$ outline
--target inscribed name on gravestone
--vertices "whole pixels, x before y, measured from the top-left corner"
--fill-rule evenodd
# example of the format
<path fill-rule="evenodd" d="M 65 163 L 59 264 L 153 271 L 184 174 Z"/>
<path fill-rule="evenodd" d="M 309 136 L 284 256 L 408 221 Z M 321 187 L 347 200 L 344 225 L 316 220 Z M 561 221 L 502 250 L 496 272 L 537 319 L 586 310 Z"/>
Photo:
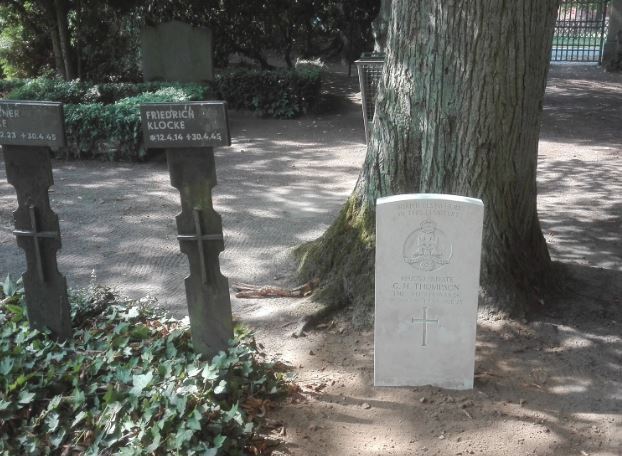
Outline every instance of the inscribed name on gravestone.
<path fill-rule="evenodd" d="M 142 67 L 145 81 L 164 81 L 199 82 L 213 79 L 213 41 L 211 29 L 201 27 L 195 27 L 179 21 L 172 21 L 155 26 L 149 26 L 142 30 Z"/>
<path fill-rule="evenodd" d="M 0 101 L 0 144 L 5 145 L 34 146 L 44 146 L 56 148 L 64 145 L 64 131 L 62 103 L 48 102 L 4 101 Z"/>
<path fill-rule="evenodd" d="M 478 297 L 482 231 L 484 207 L 481 200 L 450 195 L 428 194 L 414 194 L 381 198 L 377 200 L 375 286 L 375 330 L 374 381 L 375 386 L 407 386 L 430 385 L 454 389 L 471 389 L 473 385 L 477 309 Z"/>
<path fill-rule="evenodd" d="M 141 113 L 142 125 L 146 148 L 173 148 L 230 146 L 230 137 L 227 116 L 226 103 L 221 101 L 212 102 L 160 103 L 149 103 L 141 105 Z"/>

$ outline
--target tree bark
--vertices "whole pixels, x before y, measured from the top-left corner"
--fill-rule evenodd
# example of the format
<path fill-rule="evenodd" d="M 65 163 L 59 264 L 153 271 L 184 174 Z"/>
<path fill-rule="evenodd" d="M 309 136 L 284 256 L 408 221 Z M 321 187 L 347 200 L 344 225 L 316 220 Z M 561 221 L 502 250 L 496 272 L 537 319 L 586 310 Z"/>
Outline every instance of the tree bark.
<path fill-rule="evenodd" d="M 374 38 L 374 53 L 382 53 L 385 51 L 391 12 L 391 0 L 380 0 L 380 8 L 378 14 L 372 23 L 372 30 Z"/>
<path fill-rule="evenodd" d="M 58 75 L 64 79 L 66 79 L 65 65 L 63 60 L 58 30 L 54 23 L 49 29 L 49 32 L 52 44 L 52 48 L 54 56 L 55 68 Z"/>
<path fill-rule="evenodd" d="M 63 63 L 65 70 L 65 80 L 71 80 L 75 78 L 75 70 L 73 60 L 73 53 L 69 37 L 68 15 L 69 11 L 69 6 L 67 0 L 54 0 L 54 7 L 56 14 L 56 22 L 58 29 L 58 33 Z"/>
<path fill-rule="evenodd" d="M 609 25 L 608 34 L 604 45 L 602 61 L 605 68 L 609 71 L 615 71 L 622 70 L 622 0 L 613 0 L 608 4 L 609 12 Z"/>
<path fill-rule="evenodd" d="M 374 124 L 365 162 L 353 194 L 335 223 L 319 241 L 299 249 L 302 275 L 320 276 L 331 288 L 330 298 L 335 302 L 349 302 L 372 309 L 373 292 L 373 262 L 375 202 L 377 197 L 406 193 L 446 193 L 479 198 L 485 202 L 485 214 L 481 281 L 483 305 L 515 315 L 523 315 L 530 305 L 540 302 L 550 264 L 550 260 L 537 216 L 536 166 L 540 119 L 558 0 L 515 0 L 508 2 L 493 0 L 456 1 L 394 0 L 387 40 L 385 67 L 377 99 Z M 338 247 L 345 244 L 344 237 L 354 240 L 347 246 L 370 270 L 336 271 L 335 267 L 346 267 L 348 252 Z M 354 274 L 363 274 L 363 281 Z"/>
<path fill-rule="evenodd" d="M 45 14 L 48 34 L 49 33 L 52 45 L 52 49 L 54 56 L 55 68 L 58 75 L 64 79 L 67 79 L 66 69 L 64 63 L 61 43 L 59 33 L 56 10 L 53 0 L 39 0 L 39 3 Z"/>

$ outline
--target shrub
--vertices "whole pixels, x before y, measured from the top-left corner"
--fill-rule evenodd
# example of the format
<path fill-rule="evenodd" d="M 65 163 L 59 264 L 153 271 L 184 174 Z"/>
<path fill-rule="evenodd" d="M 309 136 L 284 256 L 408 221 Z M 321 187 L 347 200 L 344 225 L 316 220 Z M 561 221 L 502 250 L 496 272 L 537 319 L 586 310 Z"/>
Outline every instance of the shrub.
<path fill-rule="evenodd" d="M 235 70 L 218 76 L 215 81 L 216 88 L 221 97 L 226 100 L 233 109 L 251 110 L 263 116 L 278 118 L 293 118 L 306 112 L 316 104 L 319 98 L 321 85 L 321 73 L 319 69 L 283 70 L 267 71 L 242 69 L 244 70 Z"/>
<path fill-rule="evenodd" d="M 141 160 L 145 155 L 140 125 L 139 104 L 149 102 L 175 102 L 222 99 L 227 101 L 230 108 L 253 111 L 262 116 L 278 118 L 292 118 L 309 111 L 319 100 L 321 85 L 321 69 L 313 67 L 308 67 L 295 70 L 262 71 L 258 70 L 235 70 L 218 76 L 215 80 L 205 84 L 187 83 L 153 82 L 132 84 L 128 83 L 110 83 L 91 85 L 86 82 L 39 78 L 17 83 L 6 98 L 17 100 L 59 101 L 65 103 L 65 119 L 68 147 L 64 152 L 73 158 L 100 157 L 111 159 Z"/>
<path fill-rule="evenodd" d="M 57 101 L 66 104 L 96 103 L 111 104 L 126 98 L 137 96 L 143 93 L 152 93 L 169 87 L 181 89 L 191 92 L 196 96 L 207 92 L 206 88 L 198 84 L 182 83 L 151 82 L 145 83 L 105 83 L 92 85 L 78 80 L 72 81 L 66 81 L 59 79 L 38 78 L 24 81 L 12 88 L 6 99 L 24 100 Z"/>
<path fill-rule="evenodd" d="M 91 85 L 86 82 L 39 78 L 21 82 L 8 94 L 7 99 L 22 100 L 58 101 L 67 104 L 94 103 L 111 104 L 125 98 L 138 96 L 143 93 L 153 93 L 168 87 L 180 89 L 191 95 L 193 99 L 225 99 L 233 109 L 250 110 L 264 116 L 279 118 L 291 118 L 307 112 L 318 101 L 321 85 L 321 67 L 308 65 L 296 70 L 278 70 L 272 71 L 240 69 L 218 75 L 215 80 L 204 84 L 192 83 L 153 82 L 141 83 L 107 83 Z"/>
<path fill-rule="evenodd" d="M 180 89 L 191 95 L 192 98 L 198 100 L 213 99 L 217 96 L 210 84 L 184 83 L 158 82 L 146 82 L 144 83 L 114 83 L 98 84 L 92 87 L 97 94 L 97 101 L 108 104 L 130 97 L 134 97 L 144 93 L 153 93 L 166 88 Z"/>
<path fill-rule="evenodd" d="M 95 103 L 71 105 L 65 105 L 65 123 L 68 147 L 67 151 L 73 158 L 96 157 L 106 157 L 111 160 L 119 159 L 132 160 L 139 160 L 145 157 L 145 152 L 142 146 L 142 134 L 139 107 L 141 103 L 156 102 L 177 102 L 197 100 L 196 93 L 172 87 L 168 87 L 152 93 L 144 93 L 134 97 L 129 97 L 112 104 Z"/>
<path fill-rule="evenodd" d="M 8 93 L 13 90 L 19 87 L 20 87 L 26 83 L 26 80 L 18 79 L 0 79 L 0 96 L 5 93 Z"/>
<path fill-rule="evenodd" d="M 134 302 L 120 299 L 108 290 L 99 287 L 72 294 L 70 298 L 74 334 L 69 341 L 59 344 L 42 332 L 29 328 L 19 286 L 8 280 L 3 284 L 5 297 L 0 304 L 0 454 L 108 454 L 131 455 L 154 454 L 188 454 L 223 455 L 260 454 L 266 446 L 257 435 L 263 409 L 285 392 L 286 384 L 274 364 L 266 363 L 249 333 L 238 328 L 226 352 L 221 352 L 208 363 L 193 351 L 188 325 L 152 309 L 152 302 Z"/>
<path fill-rule="evenodd" d="M 21 100 L 29 100 L 52 101 L 62 102 L 66 104 L 72 104 L 97 101 L 92 93 L 90 84 L 78 80 L 72 81 L 65 81 L 57 79 L 37 78 L 36 79 L 28 80 L 22 85 L 12 90 L 7 97 L 8 99 Z"/>

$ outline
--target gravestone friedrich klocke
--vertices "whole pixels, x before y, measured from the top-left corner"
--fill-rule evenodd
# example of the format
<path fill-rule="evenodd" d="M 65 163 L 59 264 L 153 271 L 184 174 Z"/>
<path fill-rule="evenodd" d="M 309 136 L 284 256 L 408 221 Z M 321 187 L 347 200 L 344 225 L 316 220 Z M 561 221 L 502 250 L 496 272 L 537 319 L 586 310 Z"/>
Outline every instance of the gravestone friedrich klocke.
<path fill-rule="evenodd" d="M 48 190 L 53 183 L 49 148 L 63 146 L 65 142 L 62 103 L 45 102 L 0 101 L 0 141 L 6 166 L 7 181 L 16 188 L 18 207 L 13 214 L 18 245 L 25 251 L 27 262 L 27 271 L 22 275 L 28 316 L 31 326 L 39 329 L 48 328 L 59 340 L 71 337 L 71 322 L 66 280 L 58 271 L 56 255 L 61 246 L 59 222 L 49 203 Z"/>
<path fill-rule="evenodd" d="M 473 388 L 476 326 L 483 218 L 484 208 L 481 200 L 450 195 L 428 194 L 415 194 L 379 198 L 376 206 L 375 324 L 374 385 L 379 386 L 408 386 L 431 385 L 453 389 L 468 389 Z"/>
<path fill-rule="evenodd" d="M 224 249 L 221 218 L 213 209 L 211 190 L 216 184 L 216 174 L 213 147 L 230 145 L 226 106 L 225 102 L 187 102 L 183 103 L 152 103 L 140 105 L 145 148 L 165 148 L 172 185 L 180 191 L 182 211 L 176 218 L 180 248 L 188 257 L 190 265 L 190 275 L 185 279 L 186 295 L 190 318 L 193 344 L 197 351 L 210 357 L 227 348 L 229 339 L 233 337 L 231 308 L 228 281 L 220 272 L 219 255 Z"/>

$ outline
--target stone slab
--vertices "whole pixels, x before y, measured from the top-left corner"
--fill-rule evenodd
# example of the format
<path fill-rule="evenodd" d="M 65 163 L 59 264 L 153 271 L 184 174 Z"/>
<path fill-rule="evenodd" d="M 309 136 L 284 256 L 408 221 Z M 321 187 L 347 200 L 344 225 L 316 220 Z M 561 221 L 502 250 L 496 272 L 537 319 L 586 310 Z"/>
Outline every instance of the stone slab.
<path fill-rule="evenodd" d="M 18 207 L 13 213 L 15 228 L 13 233 L 17 238 L 17 244 L 26 252 L 27 270 L 22 276 L 28 317 L 31 326 L 38 329 L 48 328 L 58 339 L 67 339 L 71 337 L 71 324 L 70 307 L 67 295 L 67 285 L 65 277 L 59 273 L 57 263 L 57 252 L 62 247 L 58 217 L 51 209 L 48 194 L 49 187 L 53 185 L 52 169 L 49 149 L 45 147 L 27 146 L 4 146 L 3 151 L 8 182 L 16 188 Z"/>
<path fill-rule="evenodd" d="M 450 195 L 430 194 L 414 194 L 379 198 L 377 202 L 376 235 L 374 385 L 379 386 L 410 386 L 431 385 L 453 389 L 469 389 L 473 386 L 477 310 L 484 206 L 481 200 Z"/>
<path fill-rule="evenodd" d="M 65 145 L 63 110 L 63 103 L 49 102 L 11 101 L 0 101 L 0 145 L 32 146 L 44 146 L 57 148 Z"/>
<path fill-rule="evenodd" d="M 167 149 L 167 158 L 172 186 L 179 190 L 182 210 L 176 217 L 180 249 L 189 258 L 190 274 L 185 280 L 186 294 L 194 349 L 210 359 L 220 351 L 228 348 L 228 340 L 233 337 L 233 326 L 228 281 L 220 272 L 219 255 L 224 249 L 221 216 L 213 210 L 212 189 L 216 184 L 216 174 L 213 150 L 209 148 L 205 150 L 197 149 Z"/>
<path fill-rule="evenodd" d="M 145 81 L 166 81 L 199 82 L 213 79 L 213 39 L 211 30 L 204 27 L 195 27 L 179 21 L 171 21 L 166 23 L 145 27 L 142 32 L 142 60 L 143 76 Z"/>
<path fill-rule="evenodd" d="M 225 146 L 230 146 L 230 138 L 226 102 L 222 101 L 212 101 L 208 102 L 160 103 L 148 103 L 140 105 L 143 134 L 146 148 L 189 148 Z"/>

